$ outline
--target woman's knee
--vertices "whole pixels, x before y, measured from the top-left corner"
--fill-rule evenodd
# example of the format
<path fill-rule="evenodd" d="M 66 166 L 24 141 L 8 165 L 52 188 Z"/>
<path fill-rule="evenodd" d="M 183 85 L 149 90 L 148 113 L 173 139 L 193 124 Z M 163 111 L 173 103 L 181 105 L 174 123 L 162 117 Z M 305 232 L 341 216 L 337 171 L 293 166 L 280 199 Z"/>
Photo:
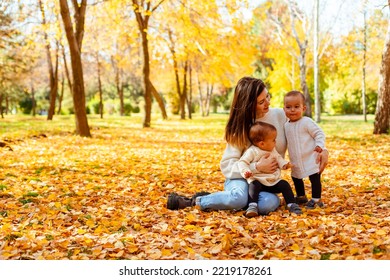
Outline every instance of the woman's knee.
<path fill-rule="evenodd" d="M 245 192 L 239 189 L 236 189 L 231 191 L 231 199 L 229 204 L 232 208 L 233 209 L 241 209 L 247 206 L 248 200 L 248 194 L 245 190 Z"/>
<path fill-rule="evenodd" d="M 259 214 L 264 215 L 266 215 L 274 211 L 278 208 L 280 204 L 280 200 L 278 196 L 276 194 L 265 192 L 260 192 L 259 197 L 258 206 Z"/>
<path fill-rule="evenodd" d="M 233 179 L 231 180 L 227 180 L 224 187 L 225 191 L 229 193 L 229 200 L 227 204 L 228 204 L 230 209 L 241 209 L 247 206 L 248 200 L 248 184 L 246 180 L 244 179 Z"/>

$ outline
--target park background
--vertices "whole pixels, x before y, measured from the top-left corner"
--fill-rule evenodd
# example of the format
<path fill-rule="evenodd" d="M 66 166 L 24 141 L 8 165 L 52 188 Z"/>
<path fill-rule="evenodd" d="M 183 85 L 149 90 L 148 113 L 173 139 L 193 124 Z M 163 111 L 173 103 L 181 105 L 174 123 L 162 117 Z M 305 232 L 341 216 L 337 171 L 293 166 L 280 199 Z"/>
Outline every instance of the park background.
<path fill-rule="evenodd" d="M 6 259 L 390 259 L 389 238 L 389 109 L 383 81 L 388 20 L 388 3 L 384 1 L 248 1 L 80 1 L 76 8 L 69 1 L 2 1 L 1 6 L 0 137 L 0 257 Z M 266 82 L 272 96 L 271 105 L 280 108 L 283 94 L 292 89 L 302 90 L 308 97 L 308 115 L 314 118 L 326 132 L 330 161 L 323 175 L 326 209 L 307 212 L 301 217 L 292 216 L 282 207 L 268 216 L 248 220 L 238 211 L 201 212 L 197 208 L 171 212 L 165 208 L 167 195 L 174 191 L 189 195 L 200 190 L 217 191 L 222 189 L 223 179 L 219 169 L 219 161 L 225 145 L 223 135 L 235 83 L 243 76 L 256 76 Z"/>

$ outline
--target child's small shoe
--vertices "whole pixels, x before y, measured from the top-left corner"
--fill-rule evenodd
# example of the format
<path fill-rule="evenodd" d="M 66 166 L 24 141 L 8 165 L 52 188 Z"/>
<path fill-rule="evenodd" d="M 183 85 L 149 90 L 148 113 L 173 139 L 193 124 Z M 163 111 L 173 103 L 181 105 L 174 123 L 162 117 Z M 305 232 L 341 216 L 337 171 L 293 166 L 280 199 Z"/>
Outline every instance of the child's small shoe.
<path fill-rule="evenodd" d="M 249 204 L 249 205 L 246 211 L 245 216 L 249 218 L 255 217 L 259 215 L 258 211 L 257 204 Z"/>
<path fill-rule="evenodd" d="M 311 200 L 307 202 L 306 207 L 308 209 L 313 209 L 317 207 L 322 208 L 325 206 L 321 199 L 317 201 L 316 201 L 312 199 Z"/>
<path fill-rule="evenodd" d="M 302 211 L 299 205 L 295 203 L 293 203 L 289 206 L 288 207 L 289 212 L 294 213 L 298 215 L 302 214 Z"/>

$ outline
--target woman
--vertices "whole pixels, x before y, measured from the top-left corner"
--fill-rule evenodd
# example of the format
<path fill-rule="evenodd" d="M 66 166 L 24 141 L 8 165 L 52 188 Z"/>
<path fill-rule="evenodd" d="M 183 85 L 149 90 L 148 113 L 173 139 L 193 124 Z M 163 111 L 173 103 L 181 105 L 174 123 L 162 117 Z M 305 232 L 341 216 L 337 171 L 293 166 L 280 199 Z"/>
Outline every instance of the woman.
<path fill-rule="evenodd" d="M 263 81 L 252 77 L 244 77 L 238 81 L 235 91 L 228 121 L 225 130 L 225 138 L 227 145 L 220 164 L 222 172 L 226 180 L 224 184 L 224 191 L 209 194 L 205 192 L 197 193 L 190 198 L 178 195 L 175 192 L 169 195 L 166 208 L 174 210 L 181 209 L 197 205 L 202 210 L 238 210 L 247 206 L 248 198 L 248 183 L 240 174 L 238 167 L 238 162 L 243 153 L 250 145 L 248 138 L 248 133 L 251 126 L 255 121 L 262 121 L 274 125 L 277 130 L 276 149 L 284 158 L 287 147 L 287 143 L 284 131 L 284 124 L 287 120 L 283 109 L 269 108 L 270 102 L 270 96 Z M 277 209 L 280 204 L 279 196 L 266 192 L 260 192 L 258 202 L 259 214 L 265 215 Z M 277 160 L 266 156 L 256 163 L 251 164 L 250 168 L 253 173 L 259 172 L 264 173 L 273 173 L 278 167 Z M 327 164 L 328 160 L 328 153 L 325 149 L 318 157 L 320 164 L 320 172 L 322 172 Z"/>

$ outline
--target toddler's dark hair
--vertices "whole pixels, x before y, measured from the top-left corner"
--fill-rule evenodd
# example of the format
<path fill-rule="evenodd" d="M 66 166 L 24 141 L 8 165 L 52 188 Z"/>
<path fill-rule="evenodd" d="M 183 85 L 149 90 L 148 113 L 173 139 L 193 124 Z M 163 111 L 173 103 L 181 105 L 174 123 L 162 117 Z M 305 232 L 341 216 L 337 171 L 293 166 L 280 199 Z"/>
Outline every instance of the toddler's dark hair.
<path fill-rule="evenodd" d="M 267 135 L 272 131 L 277 131 L 275 127 L 275 126 L 272 125 L 264 122 L 258 121 L 257 121 L 252 124 L 252 125 L 249 132 L 249 136 L 248 137 L 252 144 L 262 141 L 264 141 Z"/>
<path fill-rule="evenodd" d="M 285 98 L 291 96 L 300 96 L 302 100 L 303 104 L 305 104 L 305 97 L 303 93 L 299 91 L 294 90 L 289 92 L 283 97 Z"/>

